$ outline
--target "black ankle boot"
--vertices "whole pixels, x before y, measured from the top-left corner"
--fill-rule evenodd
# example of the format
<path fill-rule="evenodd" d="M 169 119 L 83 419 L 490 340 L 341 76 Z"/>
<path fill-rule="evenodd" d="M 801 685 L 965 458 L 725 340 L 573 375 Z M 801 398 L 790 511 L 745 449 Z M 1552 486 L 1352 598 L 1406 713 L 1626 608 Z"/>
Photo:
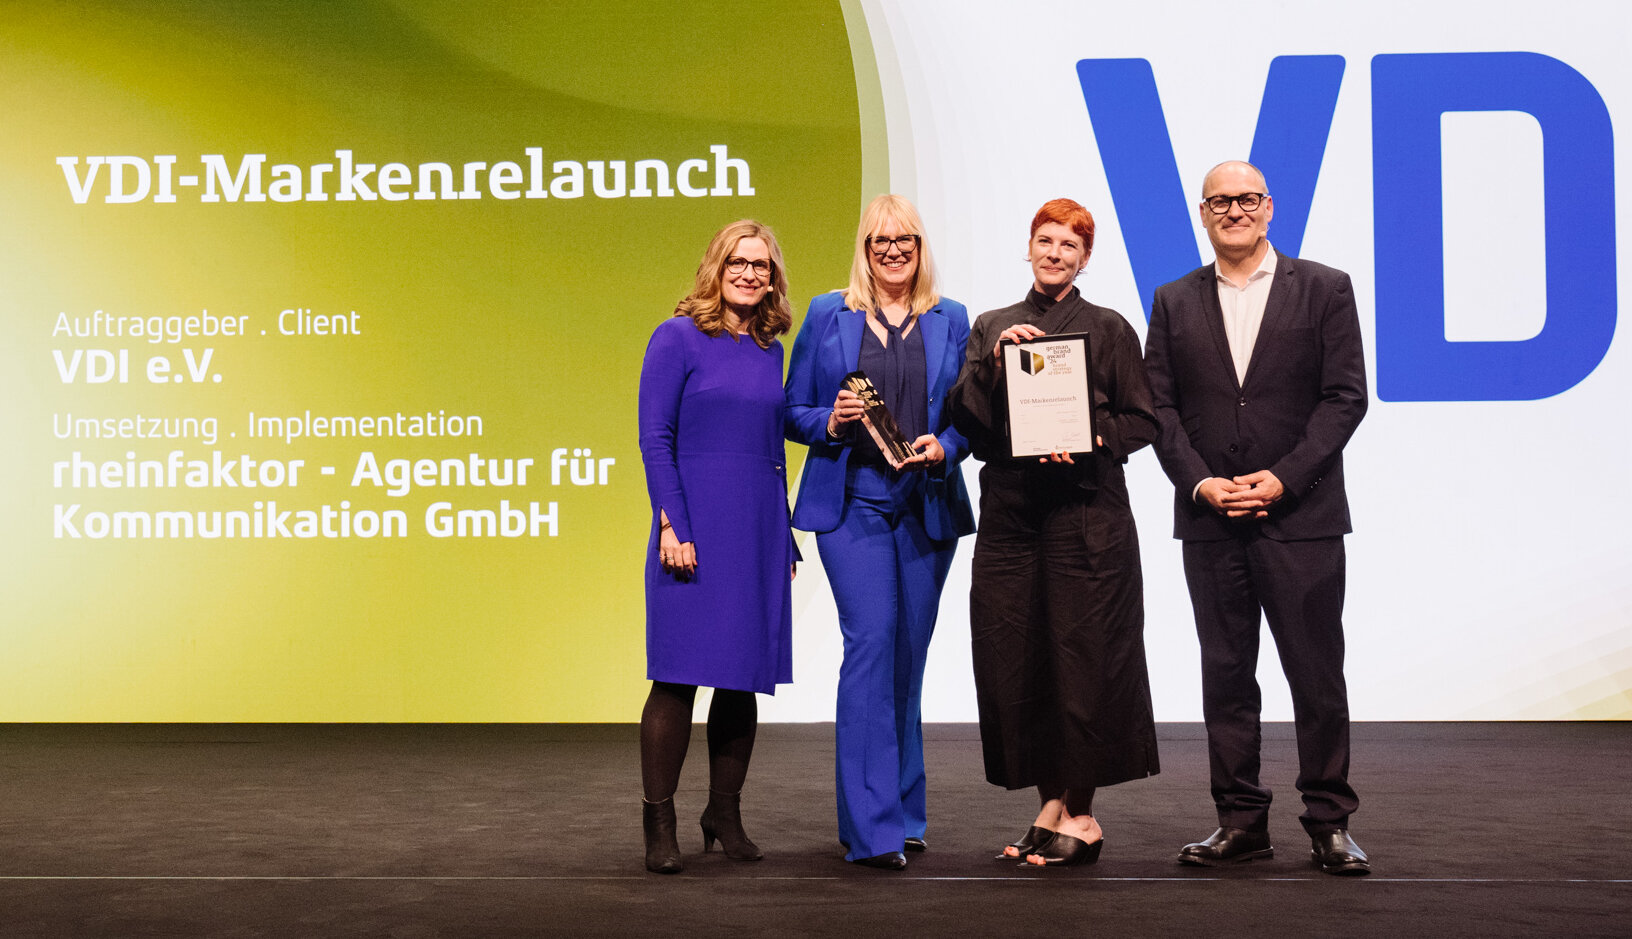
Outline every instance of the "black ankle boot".
<path fill-rule="evenodd" d="M 667 874 L 677 873 L 684 869 L 677 842 L 675 808 L 672 797 L 658 802 L 642 800 L 645 847 L 645 866 L 648 871 Z"/>
<path fill-rule="evenodd" d="M 763 854 L 743 831 L 740 815 L 740 793 L 722 793 L 711 789 L 709 801 L 700 821 L 704 842 L 705 853 L 711 850 L 717 836 L 725 855 L 733 860 L 750 861 L 762 859 Z"/>

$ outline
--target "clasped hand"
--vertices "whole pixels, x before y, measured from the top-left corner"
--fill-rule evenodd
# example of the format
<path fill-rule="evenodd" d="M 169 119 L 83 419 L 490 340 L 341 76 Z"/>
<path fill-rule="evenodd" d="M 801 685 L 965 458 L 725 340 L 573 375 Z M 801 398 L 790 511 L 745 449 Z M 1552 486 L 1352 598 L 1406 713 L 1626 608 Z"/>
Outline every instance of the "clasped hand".
<path fill-rule="evenodd" d="M 1268 517 L 1268 508 L 1284 496 L 1284 486 L 1275 474 L 1267 470 L 1231 478 L 1211 477 L 1201 483 L 1197 495 L 1220 514 L 1232 519 L 1263 518 Z"/>

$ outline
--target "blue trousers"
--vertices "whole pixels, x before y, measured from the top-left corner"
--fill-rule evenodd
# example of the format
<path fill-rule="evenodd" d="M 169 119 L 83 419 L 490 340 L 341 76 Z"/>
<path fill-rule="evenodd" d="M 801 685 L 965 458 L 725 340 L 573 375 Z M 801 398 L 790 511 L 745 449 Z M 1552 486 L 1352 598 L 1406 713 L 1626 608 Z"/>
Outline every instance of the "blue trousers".
<path fill-rule="evenodd" d="M 926 829 L 926 788 L 921 726 L 921 694 L 927 651 L 957 540 L 933 541 L 926 535 L 921 516 L 920 474 L 854 466 L 848 473 L 846 502 L 839 527 L 817 535 L 818 551 L 834 592 L 843 642 L 836 715 L 836 786 L 839 835 L 849 861 L 901 850 L 906 837 L 923 837 Z"/>

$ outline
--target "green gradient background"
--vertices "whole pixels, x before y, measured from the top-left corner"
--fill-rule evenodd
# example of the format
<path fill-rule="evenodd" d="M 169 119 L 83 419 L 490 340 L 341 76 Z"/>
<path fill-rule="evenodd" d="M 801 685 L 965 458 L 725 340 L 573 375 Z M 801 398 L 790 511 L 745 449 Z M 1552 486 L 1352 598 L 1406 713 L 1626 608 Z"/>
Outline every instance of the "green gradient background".
<path fill-rule="evenodd" d="M 635 434 L 636 379 L 647 336 L 687 288 L 708 236 L 731 219 L 754 216 L 776 228 L 788 259 L 796 308 L 845 279 L 863 175 L 856 79 L 839 2 L 778 4 L 776 17 L 749 3 L 457 3 L 452 0 L 104 3 L 0 4 L 0 289 L 4 555 L 0 560 L 0 721 L 593 721 L 633 719 L 645 689 L 640 572 L 648 515 Z M 177 154 L 177 175 L 194 172 L 200 154 L 268 153 L 268 164 L 333 162 L 335 149 L 352 149 L 360 163 L 522 161 L 529 145 L 555 160 L 704 159 L 714 143 L 751 162 L 754 197 L 204 204 L 180 186 L 177 204 L 106 205 L 72 203 L 56 156 Z M 307 461 L 307 477 L 296 490 L 52 490 L 50 464 L 77 449 L 96 460 L 209 450 L 191 441 L 57 441 L 50 432 L 52 414 L 218 416 L 224 453 Z M 52 503 L 80 501 L 83 510 L 240 508 L 269 495 L 288 508 L 329 503 L 408 512 L 410 537 L 398 540 L 65 541 L 51 538 Z M 250 314 L 251 337 L 188 341 L 182 347 L 213 347 L 221 385 L 150 386 L 138 373 L 149 353 L 179 358 L 178 347 L 127 340 L 56 342 L 49 336 L 56 313 L 185 314 L 207 309 L 215 315 Z M 420 413 L 481 414 L 487 435 L 469 440 L 246 441 L 244 415 L 302 413 Z M 357 453 L 370 448 L 381 458 L 533 457 L 537 479 L 525 489 L 418 490 L 404 499 L 348 486 Z M 433 540 L 419 522 L 429 501 L 488 507 L 499 499 L 559 503 L 560 538 Z M 63 385 L 51 349 L 131 348 L 132 383 Z M 274 317 L 287 306 L 363 314 L 360 339 L 280 338 Z M 579 446 L 617 460 L 609 487 L 548 486 L 549 452 Z"/>

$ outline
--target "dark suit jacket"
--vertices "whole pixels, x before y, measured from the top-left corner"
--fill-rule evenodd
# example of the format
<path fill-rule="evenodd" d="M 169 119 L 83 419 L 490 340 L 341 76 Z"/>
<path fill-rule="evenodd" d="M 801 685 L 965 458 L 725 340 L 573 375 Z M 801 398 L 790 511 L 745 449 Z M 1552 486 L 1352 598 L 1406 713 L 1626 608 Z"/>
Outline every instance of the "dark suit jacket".
<path fill-rule="evenodd" d="M 795 341 L 786 382 L 785 434 L 788 440 L 809 445 L 792 520 L 794 528 L 821 533 L 835 529 L 842 518 L 850 447 L 848 441 L 831 441 L 825 429 L 842 379 L 857 368 L 866 314 L 846 307 L 842 292 L 831 292 L 814 298 Z M 926 533 L 934 540 L 950 540 L 975 531 L 975 520 L 959 464 L 968 454 L 968 443 L 952 425 L 945 399 L 962 365 L 969 329 L 966 307 L 945 297 L 918 317 L 925 347 L 929 426 L 946 453 L 943 464 L 925 471 L 923 516 Z"/>
<path fill-rule="evenodd" d="M 1187 541 L 1222 540 L 1251 527 L 1278 541 L 1341 536 L 1351 530 L 1341 452 L 1367 410 L 1367 393 L 1363 351 L 1355 301 L 1348 274 L 1323 265 L 1279 254 L 1261 328 L 1243 383 L 1237 380 L 1219 305 L 1214 264 L 1202 267 L 1156 290 L 1147 340 L 1146 364 L 1160 426 L 1156 449 L 1163 468 L 1175 486 L 1175 537 Z M 1233 477 L 1266 469 L 1277 475 L 1287 492 L 1263 521 L 1227 520 L 1191 497 L 1197 483 L 1210 476 Z"/>

